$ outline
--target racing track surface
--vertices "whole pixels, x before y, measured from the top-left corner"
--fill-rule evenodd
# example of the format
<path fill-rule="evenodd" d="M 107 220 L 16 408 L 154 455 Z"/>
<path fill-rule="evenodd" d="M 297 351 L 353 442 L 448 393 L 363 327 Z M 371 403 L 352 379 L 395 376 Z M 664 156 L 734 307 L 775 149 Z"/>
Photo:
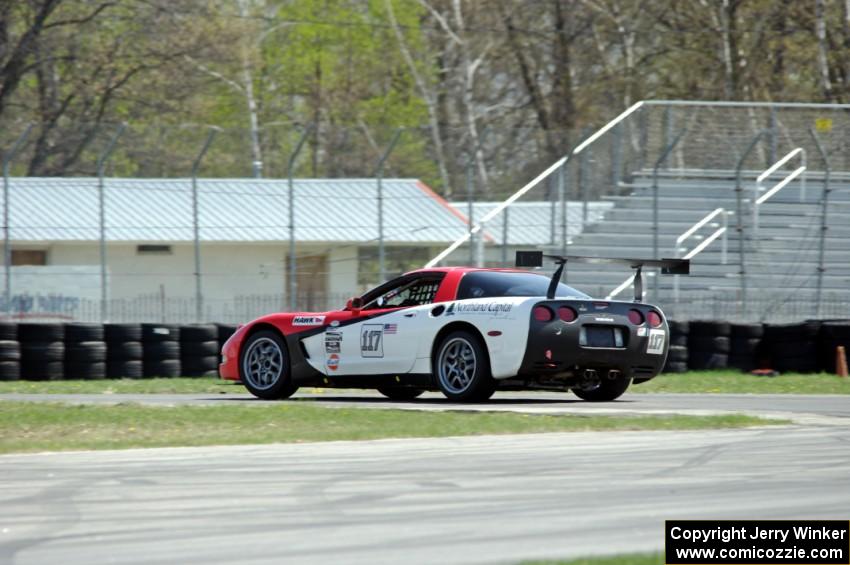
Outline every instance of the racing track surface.
<path fill-rule="evenodd" d="M 606 432 L 304 444 L 15 455 L 0 456 L 0 562 L 5 563 L 314 563 L 514 563 L 522 559 L 661 549 L 665 518 L 847 518 L 850 499 L 850 426 L 835 425 L 682 432 Z"/>

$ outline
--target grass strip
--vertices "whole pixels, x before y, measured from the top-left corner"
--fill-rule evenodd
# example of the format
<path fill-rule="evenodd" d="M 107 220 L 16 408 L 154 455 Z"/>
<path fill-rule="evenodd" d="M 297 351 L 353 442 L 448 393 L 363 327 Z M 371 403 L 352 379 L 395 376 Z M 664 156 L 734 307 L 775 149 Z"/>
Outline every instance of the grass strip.
<path fill-rule="evenodd" d="M 649 382 L 630 387 L 629 393 L 708 393 L 791 394 L 850 394 L 850 379 L 828 374 L 787 374 L 776 377 L 761 377 L 718 369 L 717 371 L 697 371 L 680 374 L 662 374 Z M 226 394 L 247 392 L 241 384 L 210 377 L 197 378 L 168 378 L 138 379 L 0 382 L 0 393 L 49 394 L 146 394 L 150 393 L 173 394 Z M 302 389 L 309 392 L 315 389 Z"/>
<path fill-rule="evenodd" d="M 599 557 L 590 557 L 574 559 L 556 560 L 523 561 L 521 565 L 663 565 L 664 561 L 663 553 L 641 553 Z"/>
<path fill-rule="evenodd" d="M 774 377 L 756 376 L 743 373 L 718 370 L 716 371 L 695 371 L 679 374 L 663 374 L 648 382 L 630 388 L 628 393 L 709 393 L 768 394 L 850 394 L 850 379 L 824 373 L 816 374 L 785 374 Z"/>
<path fill-rule="evenodd" d="M 283 403 L 263 409 L 247 406 L 187 406 L 167 407 L 124 404 L 105 406 L 0 401 L 0 453 L 93 449 L 119 449 L 141 447 L 191 446 L 381 439 L 385 438 L 465 436 L 489 434 L 631 430 L 677 430 L 735 428 L 784 422 L 742 415 L 695 416 L 687 415 L 617 416 L 535 415 L 500 412 L 436 412 L 350 408 L 334 408 L 294 403 Z"/>

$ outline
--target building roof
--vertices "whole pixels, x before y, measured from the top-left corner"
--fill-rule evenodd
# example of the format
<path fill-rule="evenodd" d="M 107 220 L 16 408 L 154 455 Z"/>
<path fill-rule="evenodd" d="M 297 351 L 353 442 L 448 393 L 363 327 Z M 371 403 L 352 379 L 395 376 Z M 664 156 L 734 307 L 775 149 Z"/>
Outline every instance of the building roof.
<path fill-rule="evenodd" d="M 268 242 L 289 240 L 288 182 L 277 179 L 198 179 L 200 240 L 207 242 Z M 19 178 L 10 178 L 10 238 L 14 241 L 91 241 L 99 239 L 98 179 L 94 178 Z M 106 239 L 112 242 L 176 242 L 193 240 L 191 179 L 149 179 L 107 178 L 105 182 Z M 296 179 L 294 183 L 295 213 L 295 239 L 304 242 L 376 242 L 378 219 L 376 179 Z M 467 228 L 466 217 L 417 179 L 383 179 L 385 241 L 389 243 L 448 243 L 463 235 Z"/>
<path fill-rule="evenodd" d="M 560 243 L 561 233 L 561 211 L 559 203 L 555 202 L 539 201 L 523 202 L 514 202 L 507 210 L 508 245 L 556 245 Z M 613 209 L 613 202 L 587 202 L 587 223 L 583 226 L 584 207 L 582 202 L 567 202 L 567 235 L 571 238 L 581 233 L 584 227 L 601 221 L 607 211 Z M 484 231 L 492 237 L 494 245 L 502 245 L 505 213 L 496 216 L 486 224 Z M 473 206 L 473 218 L 475 222 L 500 204 L 500 202 L 475 202 Z M 468 203 L 456 201 L 451 203 L 459 212 L 468 213 Z"/>

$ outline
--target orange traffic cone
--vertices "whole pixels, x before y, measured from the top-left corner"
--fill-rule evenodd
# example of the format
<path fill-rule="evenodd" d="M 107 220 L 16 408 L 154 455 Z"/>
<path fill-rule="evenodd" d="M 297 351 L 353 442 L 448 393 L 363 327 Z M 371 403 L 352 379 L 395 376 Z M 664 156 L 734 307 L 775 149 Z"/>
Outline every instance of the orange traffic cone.
<path fill-rule="evenodd" d="M 845 348 L 844 346 L 837 346 L 836 351 L 836 374 L 841 377 L 848 377 L 848 367 L 846 355 Z"/>

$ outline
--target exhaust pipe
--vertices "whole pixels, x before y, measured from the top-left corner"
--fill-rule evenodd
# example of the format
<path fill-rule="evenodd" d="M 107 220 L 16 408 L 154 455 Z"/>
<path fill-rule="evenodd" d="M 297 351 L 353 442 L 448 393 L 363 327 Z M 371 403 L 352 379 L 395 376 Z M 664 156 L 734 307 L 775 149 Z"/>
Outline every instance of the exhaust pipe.
<path fill-rule="evenodd" d="M 597 378 L 597 371 L 594 369 L 585 369 L 584 371 L 584 375 L 583 375 L 585 380 L 596 380 Z"/>
<path fill-rule="evenodd" d="M 609 371 L 607 376 L 609 380 L 614 380 L 618 379 L 623 376 L 620 370 L 613 369 Z"/>

